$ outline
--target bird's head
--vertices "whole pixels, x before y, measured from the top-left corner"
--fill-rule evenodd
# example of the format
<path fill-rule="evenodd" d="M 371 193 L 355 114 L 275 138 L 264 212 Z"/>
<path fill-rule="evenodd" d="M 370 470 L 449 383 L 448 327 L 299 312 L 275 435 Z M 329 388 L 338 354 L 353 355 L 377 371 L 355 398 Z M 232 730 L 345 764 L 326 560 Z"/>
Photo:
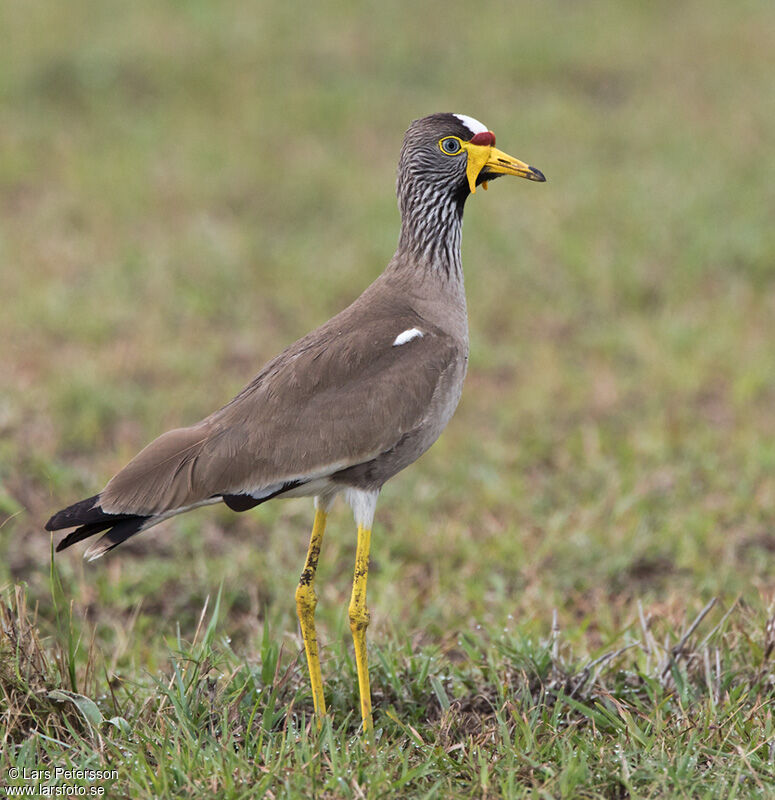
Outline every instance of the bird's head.
<path fill-rule="evenodd" d="M 405 135 L 398 168 L 398 189 L 399 197 L 412 185 L 422 184 L 423 188 L 447 195 L 451 194 L 464 199 L 481 184 L 486 190 L 488 181 L 504 175 L 511 175 L 541 182 L 545 181 L 544 175 L 537 169 L 495 148 L 495 135 L 477 120 L 462 114 L 439 113 L 413 121 Z"/>

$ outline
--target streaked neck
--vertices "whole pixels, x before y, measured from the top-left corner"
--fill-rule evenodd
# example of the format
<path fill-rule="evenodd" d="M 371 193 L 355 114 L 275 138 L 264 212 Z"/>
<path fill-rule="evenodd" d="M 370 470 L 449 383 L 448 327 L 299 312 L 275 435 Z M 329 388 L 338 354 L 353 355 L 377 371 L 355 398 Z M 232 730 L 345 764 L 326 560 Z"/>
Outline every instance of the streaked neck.
<path fill-rule="evenodd" d="M 399 207 L 403 218 L 396 257 L 403 261 L 413 261 L 417 267 L 431 270 L 443 278 L 462 285 L 463 279 L 461 255 L 462 220 L 465 197 L 439 192 L 435 186 L 424 184 L 417 184 L 399 193 Z"/>

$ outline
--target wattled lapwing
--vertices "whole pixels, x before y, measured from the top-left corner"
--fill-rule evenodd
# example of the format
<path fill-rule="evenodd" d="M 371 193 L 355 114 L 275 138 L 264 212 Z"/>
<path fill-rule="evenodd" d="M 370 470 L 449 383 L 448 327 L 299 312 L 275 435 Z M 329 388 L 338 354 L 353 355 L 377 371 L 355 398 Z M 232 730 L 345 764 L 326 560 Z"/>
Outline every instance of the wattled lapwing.
<path fill-rule="evenodd" d="M 398 167 L 397 194 L 402 223 L 397 250 L 383 273 L 346 309 L 272 359 L 232 401 L 197 424 L 167 432 L 149 444 L 96 495 L 56 513 L 45 526 L 49 531 L 79 526 L 58 543 L 57 552 L 99 532 L 103 534 L 84 554 L 92 561 L 136 534 L 173 516 L 207 504 L 222 502 L 235 511 L 245 511 L 273 498 L 313 496 L 316 512 L 305 565 L 296 592 L 296 605 L 308 663 L 315 711 L 320 716 L 326 711 L 314 620 L 316 601 L 314 581 L 328 510 L 340 492 L 352 508 L 357 528 L 356 560 L 349 616 L 354 642 L 364 731 L 373 727 L 365 637 L 369 619 L 366 598 L 370 537 L 377 498 L 383 483 L 425 453 L 449 422 L 460 397 L 468 358 L 468 329 L 460 246 L 464 203 L 477 186 L 506 174 L 544 182 L 542 172 L 496 149 L 494 134 L 478 121 L 465 115 L 438 113 L 413 122 L 405 134 Z"/>

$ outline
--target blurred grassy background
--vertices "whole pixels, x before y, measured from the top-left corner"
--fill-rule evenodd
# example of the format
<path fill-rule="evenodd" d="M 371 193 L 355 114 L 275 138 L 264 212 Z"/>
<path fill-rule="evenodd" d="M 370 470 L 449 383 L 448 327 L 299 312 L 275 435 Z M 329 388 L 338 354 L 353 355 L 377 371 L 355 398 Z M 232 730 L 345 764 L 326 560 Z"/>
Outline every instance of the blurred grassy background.
<path fill-rule="evenodd" d="M 402 133 L 413 118 L 444 109 L 476 116 L 496 132 L 499 146 L 545 171 L 547 185 L 500 181 L 467 204 L 464 247 L 472 343 L 469 375 L 458 414 L 431 453 L 388 485 L 377 513 L 370 592 L 373 643 L 404 636 L 440 643 L 479 623 L 501 625 L 510 614 L 529 630 L 548 631 L 554 607 L 568 636 L 590 651 L 636 620 L 636 602 L 676 620 L 714 595 L 743 598 L 762 612 L 773 599 L 775 484 L 775 183 L 773 179 L 775 10 L 770 2 L 700 2 L 390 3 L 10 2 L 0 6 L 0 370 L 0 584 L 26 580 L 46 619 L 48 539 L 41 526 L 53 510 L 96 491 L 137 450 L 165 429 L 195 421 L 229 399 L 279 349 L 338 311 L 379 273 L 393 252 L 398 230 L 393 176 Z M 57 559 L 77 610 L 87 613 L 116 668 L 155 668 L 177 623 L 192 630 L 204 597 L 224 580 L 225 627 L 249 654 L 263 618 L 297 641 L 293 596 L 311 521 L 310 502 L 296 500 L 238 515 L 212 508 L 166 524 L 86 568 L 75 550 Z M 354 540 L 350 513 L 338 506 L 320 564 L 318 612 L 323 642 L 344 636 Z"/>

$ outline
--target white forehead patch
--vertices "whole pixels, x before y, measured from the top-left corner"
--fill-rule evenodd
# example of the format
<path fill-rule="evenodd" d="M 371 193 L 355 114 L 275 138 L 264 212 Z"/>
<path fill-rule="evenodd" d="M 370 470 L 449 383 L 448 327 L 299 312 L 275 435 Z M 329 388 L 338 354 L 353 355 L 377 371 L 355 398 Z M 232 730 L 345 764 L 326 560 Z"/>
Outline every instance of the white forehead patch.
<path fill-rule="evenodd" d="M 454 114 L 454 116 L 460 120 L 462 124 L 468 128 L 474 135 L 483 132 L 488 132 L 488 128 L 477 120 L 469 116 L 461 114 Z"/>
<path fill-rule="evenodd" d="M 403 345 L 416 338 L 423 338 L 423 332 L 416 328 L 412 328 L 402 332 L 398 335 L 393 343 L 393 347 Z"/>

